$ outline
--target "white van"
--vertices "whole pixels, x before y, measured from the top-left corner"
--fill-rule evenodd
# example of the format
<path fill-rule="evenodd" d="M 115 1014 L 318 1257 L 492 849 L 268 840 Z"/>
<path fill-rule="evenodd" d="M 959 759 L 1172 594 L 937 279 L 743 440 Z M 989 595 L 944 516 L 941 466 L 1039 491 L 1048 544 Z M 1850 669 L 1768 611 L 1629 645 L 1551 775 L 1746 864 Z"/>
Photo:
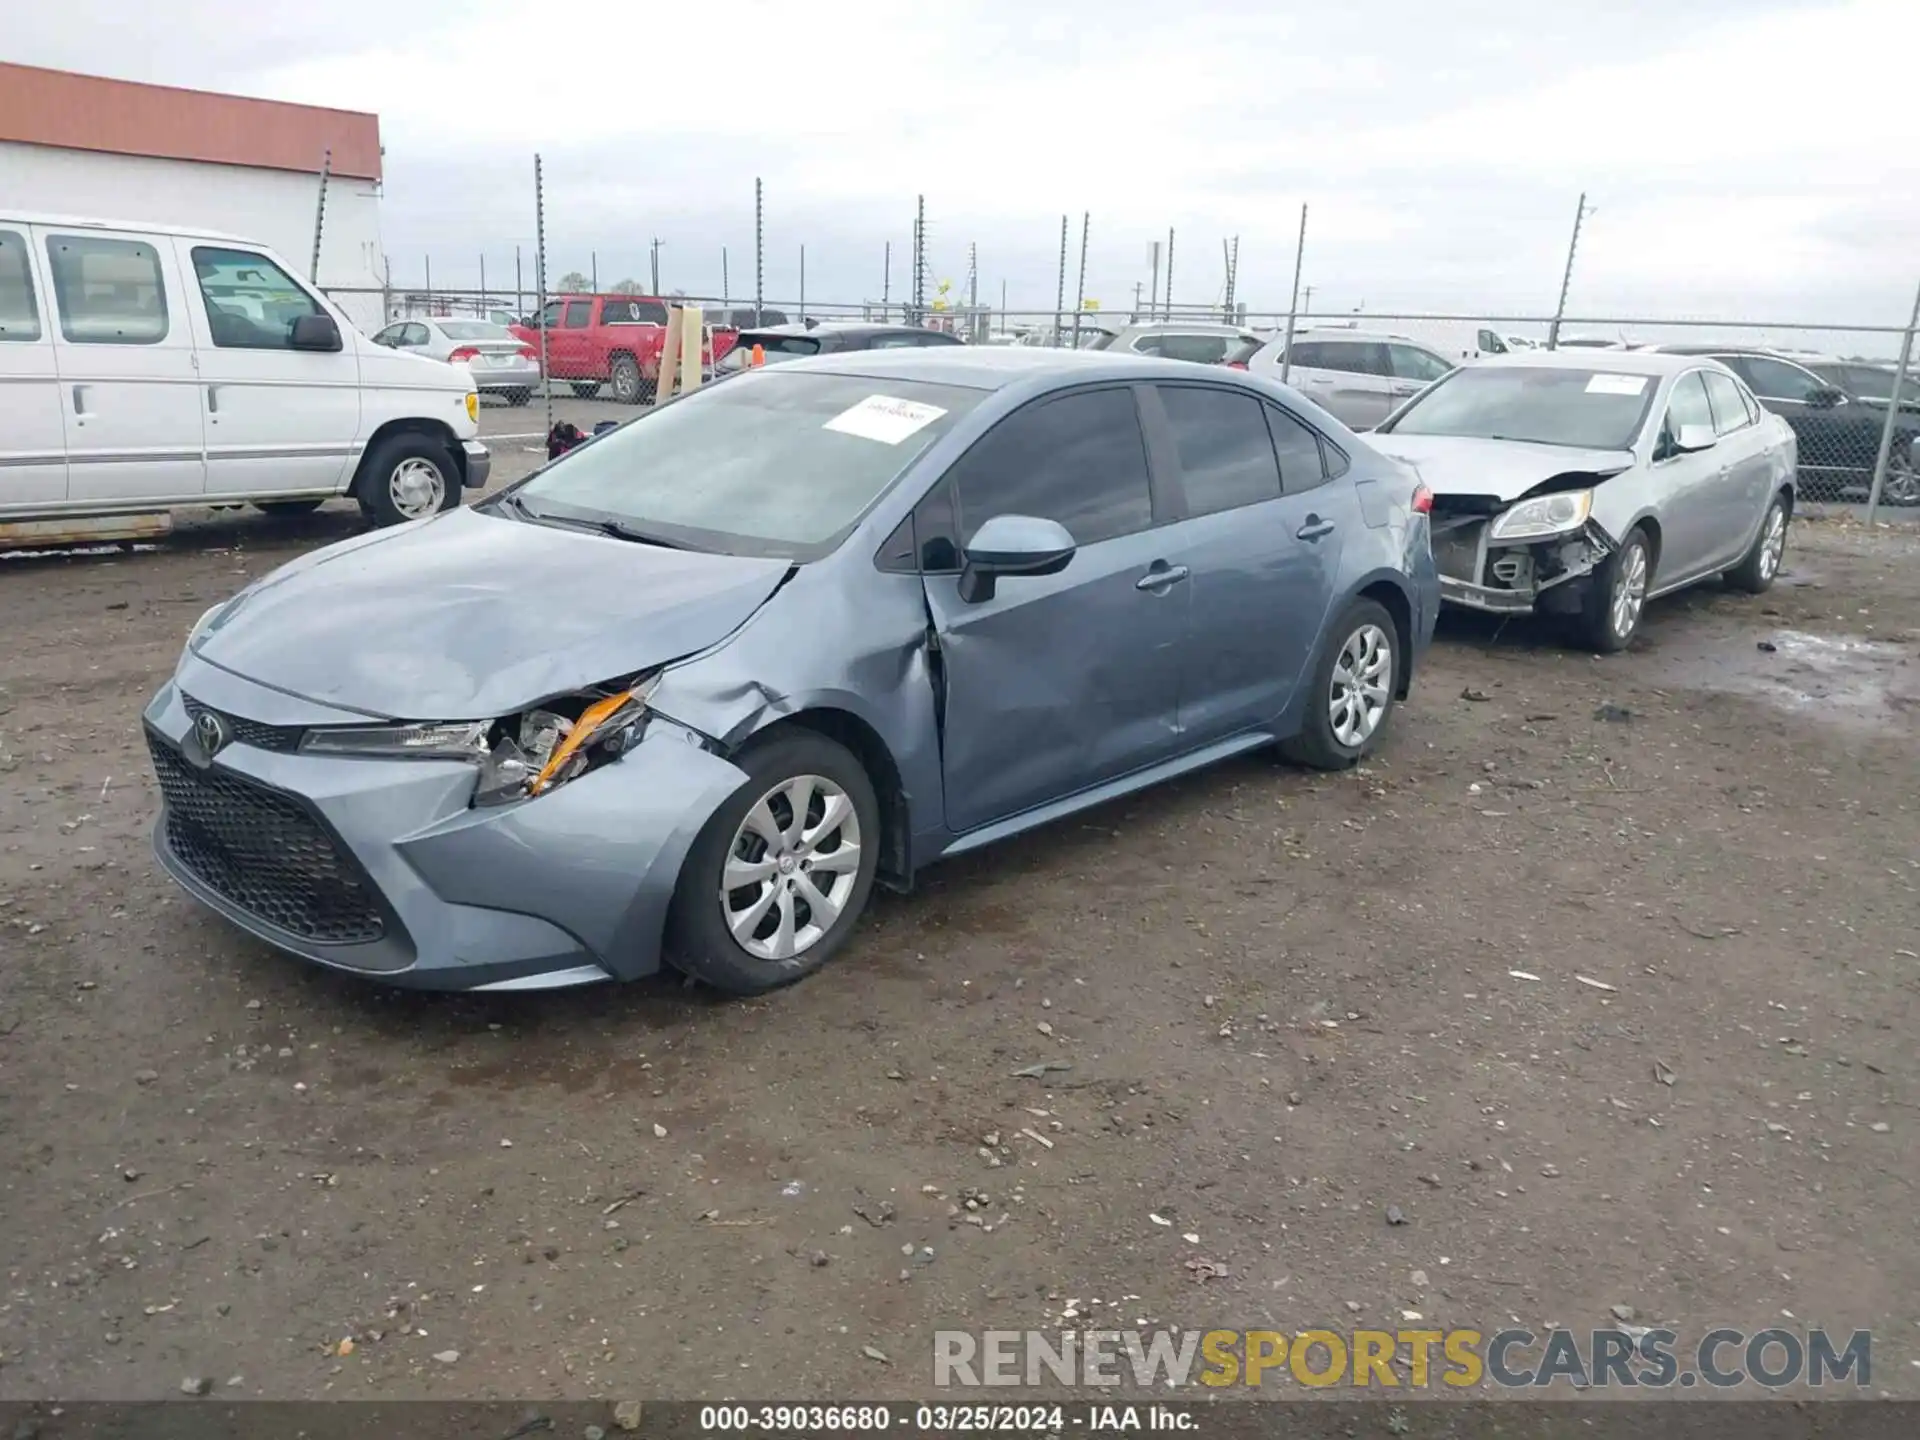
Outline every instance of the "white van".
<path fill-rule="evenodd" d="M 238 238 L 182 229 L 0 211 L 0 530 L 16 521 L 59 521 L 61 533 L 84 534 L 88 520 L 162 513 L 174 507 L 250 503 L 273 513 L 300 513 L 349 494 L 380 525 L 416 519 L 459 504 L 462 489 L 485 485 L 491 456 L 478 439 L 478 398 L 469 371 L 375 345 L 268 247 Z"/>

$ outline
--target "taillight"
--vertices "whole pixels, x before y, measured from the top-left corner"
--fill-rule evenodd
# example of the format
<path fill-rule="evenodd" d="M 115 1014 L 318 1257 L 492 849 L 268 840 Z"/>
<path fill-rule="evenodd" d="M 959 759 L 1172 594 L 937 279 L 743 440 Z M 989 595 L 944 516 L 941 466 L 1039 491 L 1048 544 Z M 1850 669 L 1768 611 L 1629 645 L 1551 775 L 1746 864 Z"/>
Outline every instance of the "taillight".
<path fill-rule="evenodd" d="M 479 353 L 475 347 L 469 346 L 463 346 L 455 349 L 446 357 L 450 363 L 469 361 L 473 360 Z"/>
<path fill-rule="evenodd" d="M 1417 484 L 1411 500 L 1411 508 L 1415 513 L 1430 514 L 1433 502 L 1433 493 L 1429 487 L 1423 484 Z"/>
<path fill-rule="evenodd" d="M 1237 361 L 1227 361 L 1225 367 L 1243 371 L 1247 371 L 1249 367 L 1245 362 Z"/>

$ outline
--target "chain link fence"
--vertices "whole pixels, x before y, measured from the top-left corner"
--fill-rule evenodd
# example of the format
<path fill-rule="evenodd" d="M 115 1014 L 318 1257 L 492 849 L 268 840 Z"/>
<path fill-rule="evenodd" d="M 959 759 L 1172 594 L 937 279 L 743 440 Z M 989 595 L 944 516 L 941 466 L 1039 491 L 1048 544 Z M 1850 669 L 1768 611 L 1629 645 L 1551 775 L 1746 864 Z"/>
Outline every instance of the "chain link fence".
<path fill-rule="evenodd" d="M 782 290 L 768 291 L 766 193 L 754 181 L 752 246 L 720 250 L 717 288 L 709 265 L 680 261 L 703 278 L 701 287 L 675 285 L 673 243 L 607 214 L 594 186 L 550 181 L 538 156 L 530 158 L 525 208 L 529 229 L 510 254 L 481 255 L 436 284 L 434 256 L 386 287 L 329 290 L 351 317 L 385 344 L 467 364 L 487 404 L 529 408 L 529 423 L 550 431 L 560 402 L 570 424 L 616 422 L 656 398 L 670 306 L 698 306 L 703 317 L 701 379 L 742 363 L 728 358 L 743 330 L 850 322 L 911 325 L 949 333 L 969 344 L 1133 349 L 1217 364 L 1247 359 L 1241 343 L 1314 345 L 1315 365 L 1344 369 L 1352 386 L 1377 385 L 1385 398 L 1377 420 L 1433 379 L 1435 367 L 1544 347 L 1583 350 L 1601 366 L 1608 351 L 1655 349 L 1715 357 L 1739 374 L 1762 407 L 1784 418 L 1797 436 L 1800 495 L 1807 506 L 1874 506 L 1920 520 L 1920 380 L 1913 372 L 1913 324 L 1850 325 L 1677 318 L 1478 313 L 1455 304 L 1419 314 L 1311 308 L 1312 286 L 1294 311 L 1248 305 L 1235 242 L 1208 261 L 1221 275 L 1212 302 L 1175 301 L 1174 234 L 1153 246 L 1150 295 L 1122 308 L 1085 299 L 1092 216 L 1061 216 L 1052 310 L 980 304 L 978 247 L 966 243 L 966 282 L 950 300 L 944 283 L 930 296 L 926 196 L 915 198 L 910 247 L 889 245 L 882 296 L 855 300 L 808 295 L 806 247 L 779 242 L 799 263 L 779 265 Z M 632 231 L 617 263 L 606 264 L 582 231 L 603 234 Z"/>

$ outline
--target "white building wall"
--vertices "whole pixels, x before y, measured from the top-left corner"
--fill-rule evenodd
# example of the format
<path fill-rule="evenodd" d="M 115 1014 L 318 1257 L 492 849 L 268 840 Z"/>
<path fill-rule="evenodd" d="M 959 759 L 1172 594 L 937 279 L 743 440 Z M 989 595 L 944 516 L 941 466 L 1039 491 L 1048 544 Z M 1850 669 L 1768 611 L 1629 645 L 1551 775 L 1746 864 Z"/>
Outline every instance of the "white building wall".
<path fill-rule="evenodd" d="M 65 149 L 0 141 L 0 206 L 10 210 L 53 212 L 103 220 L 203 227 L 262 242 L 279 252 L 297 274 L 309 279 L 319 179 L 313 174 Z M 336 293 L 334 298 L 361 329 L 370 333 L 384 324 L 380 294 L 385 268 L 379 225 L 379 187 L 372 181 L 335 176 L 328 185 L 319 279 L 321 288 L 370 291 L 362 294 Z"/>

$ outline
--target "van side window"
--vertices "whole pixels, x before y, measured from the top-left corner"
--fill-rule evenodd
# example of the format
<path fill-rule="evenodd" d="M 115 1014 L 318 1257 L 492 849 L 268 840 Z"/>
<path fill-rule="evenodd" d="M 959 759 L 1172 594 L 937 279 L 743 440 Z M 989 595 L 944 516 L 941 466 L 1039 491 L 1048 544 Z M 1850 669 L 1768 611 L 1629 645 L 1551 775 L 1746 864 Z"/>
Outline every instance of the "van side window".
<path fill-rule="evenodd" d="M 168 337 L 169 322 L 164 285 L 157 250 L 145 242 L 99 237 L 52 234 L 46 243 L 62 335 L 71 343 L 155 344 Z"/>
<path fill-rule="evenodd" d="M 0 342 L 39 340 L 41 332 L 25 240 L 22 235 L 11 231 L 0 231 Z"/>
<path fill-rule="evenodd" d="M 222 248 L 196 247 L 191 251 L 194 270 L 205 304 L 214 345 L 221 348 L 290 349 L 294 321 L 320 312 L 318 306 L 277 264 L 257 253 Z"/>

